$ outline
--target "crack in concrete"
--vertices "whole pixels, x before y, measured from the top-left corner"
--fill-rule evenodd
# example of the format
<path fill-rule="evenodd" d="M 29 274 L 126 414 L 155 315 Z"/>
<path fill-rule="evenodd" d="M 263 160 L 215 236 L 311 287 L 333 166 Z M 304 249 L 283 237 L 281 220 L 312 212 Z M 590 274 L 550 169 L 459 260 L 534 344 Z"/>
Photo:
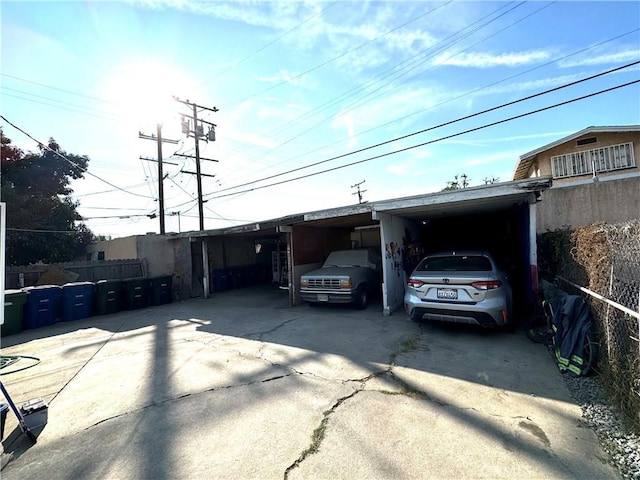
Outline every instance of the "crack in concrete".
<path fill-rule="evenodd" d="M 374 372 L 362 378 L 342 380 L 343 384 L 354 382 L 360 383 L 359 387 L 355 389 L 352 393 L 338 399 L 329 410 L 323 411 L 323 416 L 319 426 L 312 432 L 311 443 L 299 456 L 294 462 L 285 469 L 284 476 L 284 480 L 288 480 L 290 472 L 299 467 L 304 460 L 309 456 L 318 452 L 321 444 L 325 438 L 330 416 L 345 402 L 364 390 L 368 381 L 383 375 L 389 374 L 395 382 L 401 385 L 407 385 L 405 382 L 399 379 L 393 374 L 392 370 L 395 365 L 395 361 L 398 355 L 414 350 L 417 346 L 417 341 L 420 336 L 412 335 L 401 342 L 396 351 L 391 353 L 389 359 L 389 365 L 386 369 Z M 428 398 L 425 392 L 421 392 L 424 397 Z"/>
<path fill-rule="evenodd" d="M 200 396 L 209 393 L 231 389 L 245 387 L 262 383 L 266 383 L 297 375 L 294 373 L 289 373 L 270 377 L 245 383 L 215 387 L 197 392 L 188 393 L 159 401 L 153 402 L 139 408 L 118 414 L 101 420 L 89 426 L 84 428 L 84 432 L 107 421 L 127 416 L 131 414 L 137 413 L 153 407 L 160 406 L 178 401 L 187 398 Z"/>
<path fill-rule="evenodd" d="M 256 337 L 261 341 L 263 336 L 276 331 L 290 323 L 299 320 L 304 317 L 297 317 L 290 319 L 283 322 L 269 330 L 244 334 L 248 337 Z"/>
<path fill-rule="evenodd" d="M 333 404 L 331 408 L 323 412 L 323 417 L 318 427 L 313 431 L 311 444 L 300 455 L 284 472 L 284 480 L 288 480 L 289 473 L 300 465 L 308 456 L 318 452 L 321 444 L 326 435 L 326 429 L 328 425 L 329 418 L 337 409 L 341 405 L 346 401 L 361 392 L 362 388 L 354 390 L 351 394 L 340 398 Z"/>

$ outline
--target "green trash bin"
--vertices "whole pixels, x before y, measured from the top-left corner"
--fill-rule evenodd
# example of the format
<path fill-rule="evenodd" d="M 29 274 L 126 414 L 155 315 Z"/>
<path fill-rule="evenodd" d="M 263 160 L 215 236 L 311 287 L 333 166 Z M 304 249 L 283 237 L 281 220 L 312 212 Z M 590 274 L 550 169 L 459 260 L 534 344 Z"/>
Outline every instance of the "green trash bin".
<path fill-rule="evenodd" d="M 142 277 L 134 277 L 123 280 L 124 309 L 129 310 L 142 308 L 146 308 L 149 304 L 149 279 Z"/>
<path fill-rule="evenodd" d="M 150 304 L 154 306 L 171 303 L 172 299 L 172 275 L 168 275 L 164 276 L 151 277 L 149 284 L 150 288 L 149 293 Z"/>
<path fill-rule="evenodd" d="M 5 290 L 4 313 L 4 323 L 0 329 L 0 335 L 3 337 L 10 335 L 16 334 L 21 332 L 23 328 L 24 310 L 27 297 L 27 293 L 21 290 Z"/>
<path fill-rule="evenodd" d="M 104 315 L 118 312 L 122 309 L 123 301 L 123 284 L 122 280 L 111 279 L 107 280 L 100 280 L 95 283 L 95 294 L 94 298 L 95 306 L 95 313 L 98 315 Z"/>

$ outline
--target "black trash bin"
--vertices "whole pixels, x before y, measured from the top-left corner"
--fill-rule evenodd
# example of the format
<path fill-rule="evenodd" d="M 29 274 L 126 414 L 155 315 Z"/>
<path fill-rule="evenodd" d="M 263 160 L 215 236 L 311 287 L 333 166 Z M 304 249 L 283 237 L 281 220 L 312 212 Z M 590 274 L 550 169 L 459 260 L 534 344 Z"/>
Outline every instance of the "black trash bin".
<path fill-rule="evenodd" d="M 21 290 L 5 290 L 4 313 L 4 323 L 0 329 L 0 334 L 2 337 L 14 334 L 20 333 L 23 328 L 24 311 L 27 298 L 27 293 Z"/>
<path fill-rule="evenodd" d="M 149 282 L 149 294 L 150 304 L 154 306 L 164 304 L 171 303 L 172 299 L 172 275 L 162 276 L 152 277 Z"/>
<path fill-rule="evenodd" d="M 123 280 L 110 279 L 108 280 L 101 280 L 95 283 L 95 311 L 97 315 L 104 315 L 118 312 L 122 309 L 123 301 Z"/>
<path fill-rule="evenodd" d="M 125 309 L 129 310 L 143 308 L 149 305 L 149 278 L 136 277 L 136 278 L 123 279 L 123 290 L 124 300 L 123 304 Z"/>

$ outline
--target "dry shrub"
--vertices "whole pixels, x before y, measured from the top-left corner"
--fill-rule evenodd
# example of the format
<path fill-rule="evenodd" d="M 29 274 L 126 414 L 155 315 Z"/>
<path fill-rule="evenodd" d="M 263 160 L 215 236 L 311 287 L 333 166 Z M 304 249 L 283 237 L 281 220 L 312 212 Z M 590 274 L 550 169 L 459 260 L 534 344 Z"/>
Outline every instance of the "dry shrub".
<path fill-rule="evenodd" d="M 550 281 L 559 276 L 595 292 L 634 311 L 638 311 L 638 304 L 640 292 L 640 219 L 615 225 L 599 223 L 573 230 L 565 229 L 549 232 L 539 237 L 539 258 L 541 269 L 541 276 Z M 606 388 L 612 403 L 618 406 L 625 419 L 640 433 L 640 353 L 638 320 L 605 303 L 579 291 L 570 292 L 583 294 L 591 307 L 600 341 L 601 360 L 598 365 L 601 381 Z M 566 284 L 562 284 L 562 288 L 573 289 Z"/>

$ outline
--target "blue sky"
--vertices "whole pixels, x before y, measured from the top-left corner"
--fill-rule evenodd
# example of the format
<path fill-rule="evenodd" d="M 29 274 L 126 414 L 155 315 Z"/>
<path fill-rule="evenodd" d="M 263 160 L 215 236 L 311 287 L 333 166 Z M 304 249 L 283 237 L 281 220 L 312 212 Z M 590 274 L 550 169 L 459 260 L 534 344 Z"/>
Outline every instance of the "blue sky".
<path fill-rule="evenodd" d="M 205 228 L 217 228 L 357 203 L 354 185 L 362 182 L 363 200 L 380 200 L 440 191 L 454 175 L 467 174 L 473 187 L 489 177 L 510 181 L 518 156 L 589 126 L 640 124 L 640 88 L 638 84 L 448 139 L 442 138 L 639 79 L 638 65 L 552 93 L 331 161 L 324 161 L 417 132 L 640 60 L 640 2 L 511 2 L 209 1 L 150 0 L 125 2 L 6 2 L 0 2 L 2 29 L 1 110 L 6 119 L 42 142 L 53 136 L 65 151 L 90 156 L 89 174 L 72 185 L 79 210 L 94 233 L 115 237 L 159 231 L 159 220 L 145 217 L 158 211 L 158 165 L 138 157 L 156 157 L 156 143 L 138 138 L 138 132 L 152 133 L 162 118 L 164 136 L 181 142 L 163 146 L 166 174 L 164 183 L 167 231 L 198 229 L 195 176 L 183 171 L 196 171 L 193 160 L 172 154 L 194 155 L 194 141 L 180 133 L 181 105 L 167 100 L 172 95 L 220 110 L 216 113 L 202 111 L 202 118 L 217 125 L 215 142 L 201 143 L 200 155 L 220 162 L 202 161 L 203 181 Z M 36 143 L 2 120 L 3 132 L 25 151 L 36 151 Z M 329 169 L 334 170 L 288 181 Z"/>

